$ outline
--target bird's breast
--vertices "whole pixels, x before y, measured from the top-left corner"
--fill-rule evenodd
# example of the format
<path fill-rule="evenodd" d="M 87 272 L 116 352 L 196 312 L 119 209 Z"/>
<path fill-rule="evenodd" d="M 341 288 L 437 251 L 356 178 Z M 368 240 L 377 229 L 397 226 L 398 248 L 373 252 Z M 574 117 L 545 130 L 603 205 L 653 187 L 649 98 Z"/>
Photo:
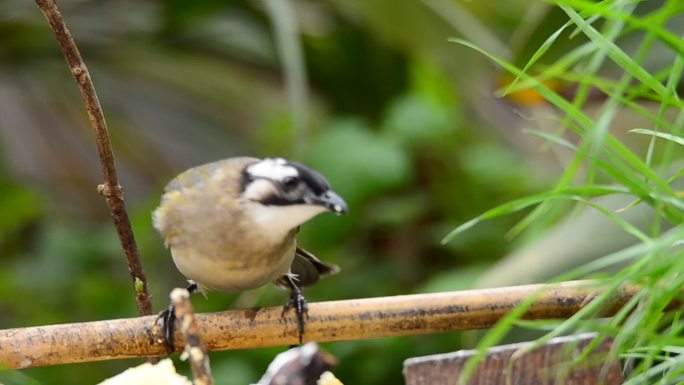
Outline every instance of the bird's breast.
<path fill-rule="evenodd" d="M 234 184 L 218 183 L 204 183 L 186 187 L 166 193 L 160 207 L 154 213 L 155 226 L 163 235 L 172 255 L 174 262 L 181 273 L 204 287 L 221 291 L 241 291 L 260 287 L 288 273 L 295 253 L 295 231 L 291 229 L 281 229 L 276 226 L 264 226 L 255 220 L 250 212 L 251 206 L 235 199 Z"/>
<path fill-rule="evenodd" d="M 171 245 L 171 252 L 174 262 L 181 273 L 201 286 L 214 290 L 230 292 L 247 290 L 260 287 L 288 273 L 294 257 L 296 244 L 293 235 L 276 244 L 264 239 L 237 238 L 228 243 L 224 240 L 187 247 L 179 245 Z"/>

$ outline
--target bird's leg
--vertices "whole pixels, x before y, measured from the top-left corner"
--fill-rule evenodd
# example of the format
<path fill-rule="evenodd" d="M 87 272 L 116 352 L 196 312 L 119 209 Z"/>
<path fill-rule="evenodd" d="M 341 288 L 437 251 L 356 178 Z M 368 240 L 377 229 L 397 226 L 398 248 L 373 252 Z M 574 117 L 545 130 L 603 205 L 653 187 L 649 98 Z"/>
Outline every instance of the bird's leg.
<path fill-rule="evenodd" d="M 295 313 L 296 314 L 299 340 L 299 344 L 301 345 L 304 331 L 304 316 L 308 317 L 308 309 L 307 302 L 302 292 L 296 284 L 295 285 L 294 278 L 290 275 L 286 275 L 284 278 L 291 290 L 291 294 L 288 302 L 284 305 L 282 315 L 290 309 L 294 309 Z"/>
<path fill-rule="evenodd" d="M 164 338 L 164 342 L 168 354 L 172 354 L 174 352 L 175 348 L 174 336 L 176 319 L 175 310 L 173 304 L 170 302 L 167 308 L 159 313 L 157 318 L 155 324 L 161 320 L 162 320 L 162 329 Z M 190 285 L 185 289 L 191 294 L 198 289 L 198 285 L 194 282 L 190 281 Z"/>

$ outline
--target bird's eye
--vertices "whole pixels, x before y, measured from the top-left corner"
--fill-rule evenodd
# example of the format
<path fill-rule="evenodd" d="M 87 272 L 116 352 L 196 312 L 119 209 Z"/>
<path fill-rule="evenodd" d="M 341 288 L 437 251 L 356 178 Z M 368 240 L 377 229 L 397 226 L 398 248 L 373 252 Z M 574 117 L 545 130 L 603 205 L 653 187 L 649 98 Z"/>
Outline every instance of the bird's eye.
<path fill-rule="evenodd" d="M 289 189 L 294 187 L 298 184 L 299 180 L 300 179 L 294 176 L 287 176 L 289 177 L 285 177 L 282 181 L 282 185 L 286 188 Z"/>

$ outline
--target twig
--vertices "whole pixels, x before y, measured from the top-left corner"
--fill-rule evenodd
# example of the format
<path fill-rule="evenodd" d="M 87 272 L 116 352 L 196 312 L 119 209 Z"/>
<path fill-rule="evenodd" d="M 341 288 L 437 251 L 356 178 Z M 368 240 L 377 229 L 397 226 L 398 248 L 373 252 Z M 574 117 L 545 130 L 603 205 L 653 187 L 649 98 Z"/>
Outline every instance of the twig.
<path fill-rule="evenodd" d="M 525 319 L 560 319 L 570 317 L 603 291 L 592 281 L 575 281 L 558 284 L 521 286 L 502 288 L 324 302 L 311 304 L 303 340 L 322 342 L 413 335 L 491 327 L 505 314 L 530 297 L 535 299 L 525 314 Z M 161 355 L 166 351 L 159 325 L 155 325 L 156 316 L 138 318 L 0 330 L 0 366 L 18 368 L 135 357 Z M 196 315 L 202 340 L 210 351 L 291 345 L 298 343 L 297 323 L 294 315 L 281 316 L 282 307 L 238 310 Z M 594 316 L 608 316 L 613 314 L 639 291 L 637 286 L 624 286 L 615 292 L 606 305 L 605 313 Z M 177 334 L 175 339 L 177 350 L 185 344 L 183 336 Z"/>
<path fill-rule="evenodd" d="M 207 350 L 202 342 L 197 324 L 189 298 L 190 294 L 187 289 L 176 288 L 171 292 L 170 297 L 173 304 L 176 317 L 180 322 L 181 326 L 181 332 L 185 339 L 186 343 L 182 357 L 186 356 L 189 358 L 194 377 L 193 385 L 213 385 L 214 381 L 211 372 Z"/>
<path fill-rule="evenodd" d="M 140 259 L 139 253 L 124 202 L 122 190 L 117 177 L 112 150 L 104 117 L 95 89 L 86 66 L 74 41 L 62 17 L 53 0 L 34 0 L 44 14 L 55 35 L 82 95 L 95 137 L 103 175 L 105 182 L 98 186 L 98 192 L 105 197 L 121 243 L 127 259 L 128 267 L 132 277 L 139 312 L 143 315 L 152 315 L 152 304 L 148 289 L 148 285 Z"/>

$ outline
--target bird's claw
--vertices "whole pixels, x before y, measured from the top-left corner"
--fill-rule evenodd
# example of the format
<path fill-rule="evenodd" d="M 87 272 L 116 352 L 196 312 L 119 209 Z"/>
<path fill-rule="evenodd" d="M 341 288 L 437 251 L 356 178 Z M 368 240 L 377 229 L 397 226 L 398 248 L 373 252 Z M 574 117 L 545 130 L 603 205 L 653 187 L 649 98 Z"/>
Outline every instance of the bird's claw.
<path fill-rule="evenodd" d="M 302 343 L 304 331 L 304 320 L 305 316 L 308 320 L 308 307 L 307 302 L 302 292 L 295 286 L 292 291 L 287 303 L 284 305 L 283 310 L 281 315 L 284 317 L 285 313 L 290 309 L 294 309 L 297 321 L 297 326 L 299 342 L 300 346 Z"/>
<path fill-rule="evenodd" d="M 169 303 L 167 308 L 159 313 L 157 318 L 155 321 L 155 326 L 161 319 L 162 323 L 163 341 L 167 351 L 167 354 L 172 354 L 175 350 L 175 346 L 174 335 L 176 327 L 176 320 L 177 320 L 173 303 Z M 190 280 L 186 290 L 191 294 L 199 289 L 198 283 Z"/>
<path fill-rule="evenodd" d="M 163 341 L 167 351 L 167 354 L 171 354 L 175 351 L 175 347 L 174 334 L 176 325 L 176 319 L 175 310 L 173 304 L 169 304 L 167 308 L 159 313 L 155 322 L 155 326 L 161 319 L 161 326 L 163 334 Z"/>

